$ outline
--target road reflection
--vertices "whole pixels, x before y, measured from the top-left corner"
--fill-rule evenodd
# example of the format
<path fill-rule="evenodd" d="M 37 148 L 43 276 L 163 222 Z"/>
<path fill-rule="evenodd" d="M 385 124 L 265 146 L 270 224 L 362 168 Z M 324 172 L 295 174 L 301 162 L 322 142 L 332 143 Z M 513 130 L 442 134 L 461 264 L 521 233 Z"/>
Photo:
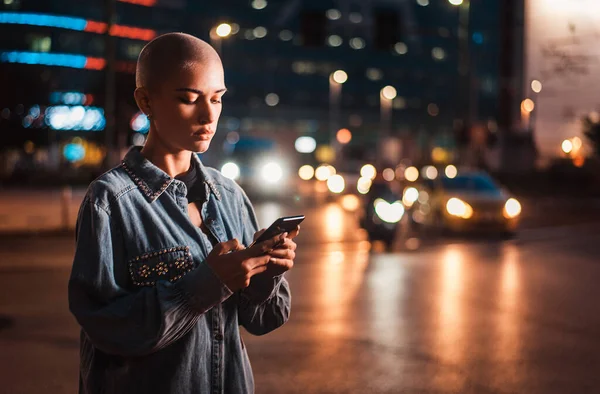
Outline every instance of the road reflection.
<path fill-rule="evenodd" d="M 464 358 L 464 341 L 465 333 L 464 322 L 465 318 L 464 313 L 462 296 L 468 280 L 465 273 L 465 257 L 462 249 L 452 245 L 447 247 L 442 255 L 441 265 L 440 286 L 438 303 L 439 307 L 438 312 L 438 321 L 436 333 L 436 348 L 443 360 L 455 364 L 462 362 Z"/>
<path fill-rule="evenodd" d="M 497 343 L 494 350 L 495 357 L 498 363 L 502 363 L 505 371 L 504 378 L 506 383 L 516 384 L 523 378 L 522 368 L 519 368 L 519 361 L 521 358 L 521 340 L 522 336 L 521 329 L 521 320 L 518 309 L 520 294 L 521 271 L 519 262 L 520 258 L 518 248 L 514 245 L 504 245 L 502 250 L 501 273 L 499 281 L 499 303 L 500 311 L 497 315 Z"/>
<path fill-rule="evenodd" d="M 316 289 L 318 293 L 318 299 L 323 309 L 322 329 L 333 336 L 343 336 L 348 332 L 352 333 L 354 327 L 347 323 L 353 319 L 352 313 L 357 311 L 354 305 L 359 290 L 364 281 L 365 272 L 369 262 L 368 243 L 358 243 L 357 249 L 349 251 L 342 244 L 333 243 L 326 246 L 326 255 L 318 266 Z"/>

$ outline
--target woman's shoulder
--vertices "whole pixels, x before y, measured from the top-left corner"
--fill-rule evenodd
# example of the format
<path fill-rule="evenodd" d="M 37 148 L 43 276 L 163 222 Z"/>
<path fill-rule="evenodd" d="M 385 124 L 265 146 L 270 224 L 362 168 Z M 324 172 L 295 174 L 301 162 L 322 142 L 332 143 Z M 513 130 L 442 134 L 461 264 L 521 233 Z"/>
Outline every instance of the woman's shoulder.
<path fill-rule="evenodd" d="M 107 171 L 92 181 L 87 188 L 85 199 L 94 204 L 104 208 L 109 208 L 111 204 L 117 200 L 119 196 L 123 195 L 126 192 L 135 188 L 135 185 L 127 175 L 121 165 L 119 165 Z"/>

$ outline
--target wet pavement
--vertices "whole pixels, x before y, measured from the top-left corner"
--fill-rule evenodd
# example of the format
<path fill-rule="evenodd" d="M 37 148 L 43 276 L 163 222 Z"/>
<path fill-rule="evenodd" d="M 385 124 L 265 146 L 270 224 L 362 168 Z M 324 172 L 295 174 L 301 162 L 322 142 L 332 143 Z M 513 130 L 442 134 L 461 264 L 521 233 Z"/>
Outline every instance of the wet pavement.
<path fill-rule="evenodd" d="M 292 319 L 280 329 L 263 337 L 244 336 L 255 372 L 257 393 L 599 393 L 600 389 L 600 318 L 597 303 L 600 296 L 600 225 L 591 224 L 527 230 L 514 240 L 460 239 L 425 241 L 415 252 L 404 249 L 400 239 L 395 254 L 373 251 L 353 216 L 333 204 L 307 212 L 307 220 L 298 239 L 299 248 L 295 267 L 288 275 L 293 294 Z M 0 238 L 0 393 L 76 393 L 78 353 L 78 327 L 67 310 L 66 287 L 73 241 L 64 237 Z M 300 213 L 296 207 L 284 209 L 276 204 L 264 204 L 257 210 L 264 226 L 279 215 Z"/>

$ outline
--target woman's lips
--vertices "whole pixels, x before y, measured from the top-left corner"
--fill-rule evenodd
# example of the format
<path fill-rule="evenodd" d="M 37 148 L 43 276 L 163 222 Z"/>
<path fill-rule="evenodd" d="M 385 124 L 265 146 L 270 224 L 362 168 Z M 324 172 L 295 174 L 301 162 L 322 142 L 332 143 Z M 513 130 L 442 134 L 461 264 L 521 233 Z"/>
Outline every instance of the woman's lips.
<path fill-rule="evenodd" d="M 204 130 L 199 130 L 201 131 L 194 132 L 192 135 L 195 139 L 202 140 L 210 140 L 214 134 L 213 132 Z"/>
<path fill-rule="evenodd" d="M 213 133 L 195 133 L 192 135 L 195 139 L 200 140 L 210 140 L 212 137 Z"/>

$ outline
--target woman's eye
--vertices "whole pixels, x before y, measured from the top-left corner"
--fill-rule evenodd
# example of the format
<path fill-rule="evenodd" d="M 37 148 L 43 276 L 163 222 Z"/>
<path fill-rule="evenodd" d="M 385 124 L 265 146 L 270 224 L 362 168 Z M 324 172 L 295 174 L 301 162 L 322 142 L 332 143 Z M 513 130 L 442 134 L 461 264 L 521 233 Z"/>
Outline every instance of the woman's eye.
<path fill-rule="evenodd" d="M 193 104 L 197 101 L 193 100 L 190 100 L 186 98 L 180 98 L 180 101 L 185 104 Z"/>
<path fill-rule="evenodd" d="M 213 102 L 211 103 L 217 104 L 221 103 L 221 100 L 219 99 L 214 99 L 210 101 Z"/>

